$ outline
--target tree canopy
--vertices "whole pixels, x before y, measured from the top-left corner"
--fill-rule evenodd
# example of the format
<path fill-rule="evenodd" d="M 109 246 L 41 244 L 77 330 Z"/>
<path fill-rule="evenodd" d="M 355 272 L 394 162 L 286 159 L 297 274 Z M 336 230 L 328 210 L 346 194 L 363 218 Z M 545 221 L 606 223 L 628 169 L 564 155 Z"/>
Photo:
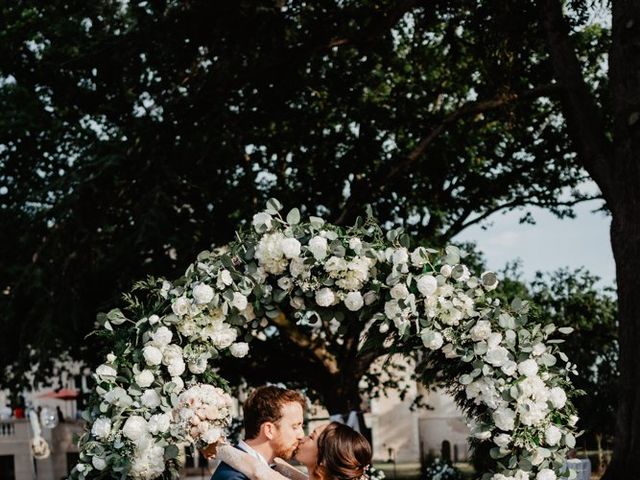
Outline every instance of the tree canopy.
<path fill-rule="evenodd" d="M 565 122 L 537 6 L 528 2 L 338 2 L 325 0 L 318 2 L 235 2 L 225 5 L 209 2 L 23 2 L 1 6 L 4 25 L 0 31 L 0 202 L 3 294 L 0 298 L 4 332 L 0 363 L 14 364 L 13 379 L 32 361 L 40 361 L 40 374 L 46 375 L 46 361 L 70 347 L 74 356 L 93 361 L 94 349 L 87 349 L 81 338 L 92 328 L 96 312 L 112 306 L 131 283 L 149 274 L 177 277 L 199 250 L 228 242 L 236 229 L 270 196 L 347 225 L 370 203 L 377 218 L 391 226 L 401 225 L 419 240 L 441 246 L 458 232 L 500 210 L 539 205 L 561 216 L 570 215 L 573 203 L 591 198 L 578 189 L 587 176 L 577 161 Z M 571 4 L 571 29 L 592 91 L 602 105 L 607 84 L 601 68 L 608 43 L 608 30 L 592 22 L 585 8 Z"/>

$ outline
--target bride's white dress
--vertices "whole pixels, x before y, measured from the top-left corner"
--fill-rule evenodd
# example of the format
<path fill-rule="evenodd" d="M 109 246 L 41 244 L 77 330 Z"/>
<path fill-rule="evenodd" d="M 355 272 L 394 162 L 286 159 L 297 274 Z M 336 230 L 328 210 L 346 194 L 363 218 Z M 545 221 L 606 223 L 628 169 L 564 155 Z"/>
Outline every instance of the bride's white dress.
<path fill-rule="evenodd" d="M 218 446 L 215 457 L 245 475 L 251 480 L 308 480 L 308 477 L 300 471 L 284 462 L 279 462 L 272 468 L 263 462 L 247 453 L 239 449 L 227 444 Z"/>

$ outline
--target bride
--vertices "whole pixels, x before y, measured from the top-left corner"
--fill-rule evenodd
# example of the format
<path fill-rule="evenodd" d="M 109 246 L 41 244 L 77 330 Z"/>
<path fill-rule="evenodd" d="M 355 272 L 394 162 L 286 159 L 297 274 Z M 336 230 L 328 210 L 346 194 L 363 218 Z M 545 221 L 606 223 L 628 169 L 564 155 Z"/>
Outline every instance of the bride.
<path fill-rule="evenodd" d="M 284 461 L 277 459 L 273 468 L 248 453 L 227 444 L 219 444 L 208 447 L 203 453 L 210 458 L 215 457 L 253 480 L 359 480 L 364 476 L 370 464 L 372 455 L 371 446 L 364 436 L 346 425 L 337 422 L 333 422 L 318 427 L 308 436 L 301 441 L 294 458 L 306 467 L 308 473 L 308 477 Z"/>

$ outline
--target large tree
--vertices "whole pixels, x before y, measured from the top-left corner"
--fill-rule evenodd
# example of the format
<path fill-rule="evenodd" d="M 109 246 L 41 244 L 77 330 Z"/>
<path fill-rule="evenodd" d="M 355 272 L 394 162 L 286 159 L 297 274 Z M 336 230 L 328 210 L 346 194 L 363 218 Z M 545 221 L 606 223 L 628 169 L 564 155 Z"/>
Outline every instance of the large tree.
<path fill-rule="evenodd" d="M 49 359 L 67 348 L 93 362 L 96 349 L 83 348 L 82 336 L 92 327 L 96 311 L 112 306 L 133 281 L 149 274 L 177 277 L 199 250 L 231 240 L 234 230 L 271 197 L 347 225 L 370 203 L 377 218 L 391 226 L 403 226 L 420 241 L 439 246 L 498 211 L 535 205 L 548 208 L 560 216 L 570 215 L 573 204 L 592 198 L 576 189 L 587 177 L 558 101 L 569 85 L 558 79 L 541 19 L 550 14 L 541 5 L 518 1 L 503 2 L 349 1 L 290 2 L 266 1 L 219 4 L 212 2 L 23 2 L 2 6 L 3 27 L 0 31 L 0 178 L 2 273 L 2 343 L 0 364 L 16 364 L 5 382 L 22 380 L 21 370 L 36 360 L 43 368 Z M 330 410 L 343 412 L 358 401 L 357 385 L 371 358 L 358 356 L 358 343 L 312 346 L 287 316 L 271 320 L 278 334 L 254 346 L 256 365 L 266 354 L 295 374 L 314 379 L 324 401 L 339 398 Z M 607 30 L 587 27 L 584 14 L 576 6 L 570 36 L 588 67 L 586 92 L 602 99 L 607 84 L 598 68 L 606 51 Z M 338 398 L 335 385 L 346 390 Z"/>

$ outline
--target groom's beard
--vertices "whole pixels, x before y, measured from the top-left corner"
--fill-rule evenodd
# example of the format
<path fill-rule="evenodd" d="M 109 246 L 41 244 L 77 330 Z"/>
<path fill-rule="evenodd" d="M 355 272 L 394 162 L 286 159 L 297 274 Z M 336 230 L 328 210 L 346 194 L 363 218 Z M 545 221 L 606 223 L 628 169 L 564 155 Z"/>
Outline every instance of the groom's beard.
<path fill-rule="evenodd" d="M 273 447 L 274 453 L 274 457 L 280 458 L 284 460 L 290 460 L 293 456 L 297 450 L 299 445 L 299 441 L 292 445 L 288 445 L 279 442 Z"/>

